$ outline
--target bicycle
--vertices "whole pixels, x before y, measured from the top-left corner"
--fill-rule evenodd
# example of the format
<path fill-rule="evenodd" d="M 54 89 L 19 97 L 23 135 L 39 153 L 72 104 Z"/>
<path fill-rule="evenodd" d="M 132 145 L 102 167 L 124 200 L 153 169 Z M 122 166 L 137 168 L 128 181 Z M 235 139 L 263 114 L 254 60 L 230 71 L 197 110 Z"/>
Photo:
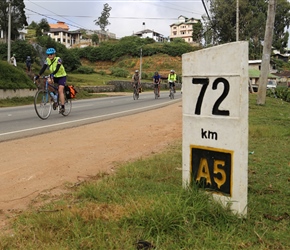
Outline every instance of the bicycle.
<path fill-rule="evenodd" d="M 159 97 L 158 88 L 159 84 L 158 83 L 154 83 L 154 91 L 155 99 L 158 99 Z"/>
<path fill-rule="evenodd" d="M 52 109 L 57 110 L 60 114 L 64 116 L 68 116 L 70 113 L 72 108 L 72 104 L 71 100 L 67 98 L 66 94 L 64 92 L 65 102 L 65 111 L 63 112 L 59 112 L 60 108 L 58 90 L 58 86 L 56 86 L 52 83 L 48 82 L 50 81 L 50 76 L 45 76 L 41 78 L 45 79 L 45 81 L 42 85 L 38 85 L 38 90 L 35 95 L 34 100 L 34 106 L 36 113 L 40 119 L 44 120 L 48 118 L 50 116 Z M 34 84 L 36 84 L 36 81 L 34 77 Z"/>
<path fill-rule="evenodd" d="M 170 99 L 174 99 L 174 90 L 173 83 L 170 83 L 170 87 L 169 94 Z"/>
<path fill-rule="evenodd" d="M 139 88 L 135 83 L 134 85 L 133 89 L 134 87 L 133 92 L 133 98 L 134 100 L 138 100 L 139 98 Z"/>

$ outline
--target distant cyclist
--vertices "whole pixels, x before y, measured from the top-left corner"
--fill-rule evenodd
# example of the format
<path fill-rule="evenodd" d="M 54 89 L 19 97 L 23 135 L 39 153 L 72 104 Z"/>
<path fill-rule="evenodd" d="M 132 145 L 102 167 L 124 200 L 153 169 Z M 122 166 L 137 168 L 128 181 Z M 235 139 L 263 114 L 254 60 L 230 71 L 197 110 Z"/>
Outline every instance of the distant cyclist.
<path fill-rule="evenodd" d="M 175 71 L 172 69 L 169 74 L 168 77 L 169 89 L 170 89 L 172 85 L 173 87 L 174 93 L 176 93 L 175 86 L 177 76 L 176 75 Z"/>
<path fill-rule="evenodd" d="M 153 83 L 154 88 L 156 87 L 154 85 L 157 84 L 158 84 L 158 97 L 160 97 L 160 87 L 161 77 L 158 73 L 157 71 L 156 71 L 153 77 Z"/>
<path fill-rule="evenodd" d="M 36 81 L 39 77 L 39 76 L 43 74 L 48 67 L 51 73 L 50 77 L 55 81 L 53 82 L 58 84 L 59 103 L 61 104 L 60 113 L 65 113 L 65 109 L 64 102 L 65 104 L 64 88 L 66 84 L 66 72 L 64 66 L 63 66 L 61 58 L 56 56 L 56 50 L 53 48 L 48 48 L 46 51 L 47 57 L 43 66 L 39 73 L 40 74 L 35 77 Z"/>
<path fill-rule="evenodd" d="M 132 77 L 132 82 L 133 88 L 136 88 L 139 92 L 139 88 L 141 88 L 140 80 L 139 71 L 140 70 L 135 70 L 135 73 Z"/>

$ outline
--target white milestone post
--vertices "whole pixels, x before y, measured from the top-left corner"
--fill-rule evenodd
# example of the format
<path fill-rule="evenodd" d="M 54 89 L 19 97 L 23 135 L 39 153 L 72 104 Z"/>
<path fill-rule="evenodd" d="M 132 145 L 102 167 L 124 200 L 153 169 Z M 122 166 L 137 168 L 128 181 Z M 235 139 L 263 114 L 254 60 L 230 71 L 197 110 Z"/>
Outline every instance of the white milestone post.
<path fill-rule="evenodd" d="M 214 198 L 220 201 L 234 212 L 243 215 L 247 215 L 248 163 L 248 42 L 234 42 L 189 53 L 182 55 L 183 97 L 183 131 L 182 154 L 182 175 L 184 188 L 195 185 L 213 194 Z"/>

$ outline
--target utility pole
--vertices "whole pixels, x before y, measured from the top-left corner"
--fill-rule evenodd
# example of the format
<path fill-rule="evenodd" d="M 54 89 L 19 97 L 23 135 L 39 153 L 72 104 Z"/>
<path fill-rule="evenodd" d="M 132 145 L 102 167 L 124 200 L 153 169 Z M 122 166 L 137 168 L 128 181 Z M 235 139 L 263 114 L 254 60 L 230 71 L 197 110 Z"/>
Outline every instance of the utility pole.
<path fill-rule="evenodd" d="M 8 27 L 7 46 L 8 44 L 7 48 L 8 46 L 7 53 L 7 60 L 8 64 L 10 62 L 11 50 L 11 4 L 10 0 L 9 0 L 8 15 Z"/>
<path fill-rule="evenodd" d="M 239 41 L 239 0 L 237 0 L 236 5 L 236 41 Z"/>
<path fill-rule="evenodd" d="M 141 82 L 142 72 L 142 47 L 140 50 L 140 71 L 139 78 Z"/>
<path fill-rule="evenodd" d="M 263 105 L 265 104 L 266 94 L 267 82 L 268 80 L 269 70 L 271 51 L 273 36 L 274 25 L 276 8 L 277 0 L 269 0 L 268 7 L 266 26 L 265 33 L 264 41 L 263 52 L 261 67 L 261 71 L 259 80 L 259 84 L 257 98 L 257 105 Z"/>

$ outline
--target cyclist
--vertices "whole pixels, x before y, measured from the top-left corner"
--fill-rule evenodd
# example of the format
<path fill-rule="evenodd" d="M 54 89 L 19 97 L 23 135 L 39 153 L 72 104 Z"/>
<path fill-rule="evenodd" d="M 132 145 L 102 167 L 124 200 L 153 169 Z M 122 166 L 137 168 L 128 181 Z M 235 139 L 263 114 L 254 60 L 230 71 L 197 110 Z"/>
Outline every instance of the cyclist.
<path fill-rule="evenodd" d="M 177 78 L 175 71 L 172 69 L 169 74 L 168 76 L 169 90 L 172 85 L 173 87 L 174 93 L 176 93 L 175 86 L 176 80 L 176 76 Z"/>
<path fill-rule="evenodd" d="M 66 84 L 66 72 L 64 66 L 63 66 L 61 58 L 56 56 L 56 50 L 53 48 L 48 48 L 46 51 L 47 57 L 44 64 L 39 73 L 35 78 L 36 80 L 40 77 L 39 76 L 43 74 L 48 67 L 51 73 L 50 76 L 54 82 L 58 84 L 58 88 L 59 100 L 61 105 L 60 109 L 60 113 L 65 113 L 65 109 L 64 102 L 65 104 L 64 88 Z"/>
<path fill-rule="evenodd" d="M 133 88 L 136 88 L 138 92 L 139 90 L 139 89 L 141 86 L 140 81 L 139 70 L 135 70 L 135 73 L 132 77 L 132 84 Z"/>
<path fill-rule="evenodd" d="M 160 97 L 160 86 L 161 78 L 157 71 L 156 71 L 153 77 L 153 86 L 155 89 L 155 84 L 158 84 L 158 97 Z"/>

